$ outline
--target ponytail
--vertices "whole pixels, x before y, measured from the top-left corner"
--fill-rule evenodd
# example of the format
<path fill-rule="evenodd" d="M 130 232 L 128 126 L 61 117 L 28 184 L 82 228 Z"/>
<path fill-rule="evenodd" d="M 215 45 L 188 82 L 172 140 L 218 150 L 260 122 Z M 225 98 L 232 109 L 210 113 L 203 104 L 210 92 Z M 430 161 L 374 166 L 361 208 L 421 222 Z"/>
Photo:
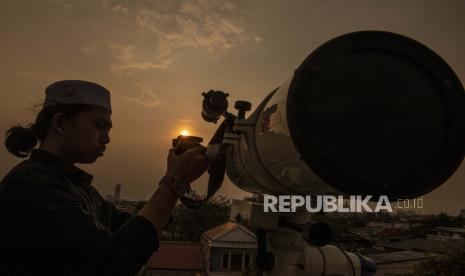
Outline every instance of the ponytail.
<path fill-rule="evenodd" d="M 81 104 L 59 104 L 57 105 L 53 105 L 42 109 L 38 114 L 34 124 L 31 124 L 26 127 L 16 126 L 11 127 L 6 133 L 5 145 L 8 151 L 14 155 L 21 158 L 28 157 L 31 151 L 37 146 L 38 142 L 42 142 L 45 138 L 50 124 L 55 113 L 63 113 L 68 118 L 69 118 L 81 112 L 95 107 L 91 105 Z"/>
<path fill-rule="evenodd" d="M 23 158 L 29 156 L 30 152 L 36 147 L 38 142 L 38 138 L 35 132 L 34 125 L 30 125 L 27 127 L 15 126 L 10 128 L 6 133 L 5 145 L 8 151 L 14 155 L 18 157 Z"/>

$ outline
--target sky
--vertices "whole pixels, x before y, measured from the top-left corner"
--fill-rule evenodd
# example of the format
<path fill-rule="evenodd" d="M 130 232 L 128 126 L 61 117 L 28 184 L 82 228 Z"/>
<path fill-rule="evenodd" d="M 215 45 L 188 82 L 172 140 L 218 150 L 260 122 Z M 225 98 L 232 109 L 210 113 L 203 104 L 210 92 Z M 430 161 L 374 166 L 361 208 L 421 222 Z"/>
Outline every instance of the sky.
<path fill-rule="evenodd" d="M 200 0 L 144 1 L 69 1 L 65 0 L 5 1 L 0 2 L 0 132 L 4 133 L 11 125 L 32 123 L 43 100 L 45 87 L 54 81 L 66 79 L 82 79 L 102 84 L 111 91 L 113 108 L 111 142 L 105 155 L 94 164 L 79 166 L 95 176 L 93 184 L 102 195 L 113 193 L 114 184 L 122 183 L 122 197 L 133 200 L 148 199 L 157 186 L 157 182 L 166 170 L 166 156 L 172 140 L 184 129 L 209 140 L 217 126 L 203 121 L 200 115 L 202 97 L 200 93 L 211 89 L 227 91 L 230 95 L 230 104 L 239 99 L 250 101 L 254 107 L 272 90 L 283 83 L 309 54 L 320 45 L 332 38 L 345 33 L 362 30 L 384 30 L 406 35 L 427 45 L 447 61 L 463 83 L 465 79 L 465 1 L 343 1 L 253 0 L 241 1 Z M 445 211 L 456 215 L 459 209 L 465 209 L 465 168 L 463 164 L 445 184 L 424 197 L 423 213 Z M 0 176 L 6 174 L 19 160 L 0 146 Z M 226 180 L 219 194 L 232 198 L 241 198 L 247 194 Z M 193 185 L 201 191 L 206 187 L 205 175 Z"/>

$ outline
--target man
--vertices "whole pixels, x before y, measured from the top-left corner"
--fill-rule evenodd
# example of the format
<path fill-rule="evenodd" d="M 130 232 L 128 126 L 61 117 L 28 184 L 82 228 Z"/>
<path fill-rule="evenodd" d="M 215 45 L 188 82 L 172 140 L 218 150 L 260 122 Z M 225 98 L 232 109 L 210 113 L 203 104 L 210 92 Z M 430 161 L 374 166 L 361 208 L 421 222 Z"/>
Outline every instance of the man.
<path fill-rule="evenodd" d="M 171 149 L 168 158 L 167 173 L 161 180 L 155 192 L 150 199 L 135 216 L 120 211 L 103 199 L 91 184 L 92 176 L 75 166 L 76 163 L 94 163 L 98 157 L 103 156 L 106 146 L 110 142 L 109 133 L 112 126 L 110 95 L 107 89 L 97 84 L 85 81 L 69 80 L 54 83 L 47 87 L 44 104 L 34 123 L 27 127 L 13 127 L 7 133 L 5 144 L 10 152 L 19 157 L 31 157 L 11 170 L 0 183 L 0 216 L 2 223 L 0 227 L 0 275 L 133 275 L 143 266 L 158 247 L 159 237 L 180 195 L 184 193 L 190 183 L 206 171 L 207 163 L 204 147 L 200 146 L 189 150 L 178 156 Z"/>

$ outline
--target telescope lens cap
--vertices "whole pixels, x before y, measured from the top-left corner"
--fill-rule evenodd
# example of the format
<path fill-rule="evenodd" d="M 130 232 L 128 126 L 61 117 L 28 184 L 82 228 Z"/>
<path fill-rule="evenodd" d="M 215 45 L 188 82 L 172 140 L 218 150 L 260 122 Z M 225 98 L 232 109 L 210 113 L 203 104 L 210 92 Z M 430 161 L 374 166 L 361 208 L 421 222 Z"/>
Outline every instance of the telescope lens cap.
<path fill-rule="evenodd" d="M 387 194 L 391 199 L 417 197 L 435 189 L 451 176 L 460 164 L 464 156 L 465 130 L 465 94 L 459 79 L 444 60 L 423 44 L 401 35 L 379 31 L 363 31 L 343 35 L 327 42 L 311 53 L 296 71 L 289 90 L 287 109 L 288 124 L 293 141 L 303 160 L 326 182 L 337 189 L 349 194 L 372 195 L 376 197 Z"/>

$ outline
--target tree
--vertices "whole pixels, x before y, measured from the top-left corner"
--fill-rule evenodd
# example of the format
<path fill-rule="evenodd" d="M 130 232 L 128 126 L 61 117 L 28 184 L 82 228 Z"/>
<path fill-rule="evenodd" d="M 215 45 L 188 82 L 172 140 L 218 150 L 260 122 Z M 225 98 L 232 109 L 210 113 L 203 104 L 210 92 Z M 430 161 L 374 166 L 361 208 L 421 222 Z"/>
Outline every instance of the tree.
<path fill-rule="evenodd" d="M 428 218 L 425 223 L 425 227 L 426 226 L 431 228 L 440 226 L 447 227 L 461 227 L 464 225 L 465 221 L 463 217 L 457 216 L 459 217 L 449 216 L 446 212 L 442 212 L 437 215 L 433 215 L 429 217 Z"/>
<path fill-rule="evenodd" d="M 171 234 L 171 238 L 182 241 L 199 241 L 202 233 L 207 230 L 228 221 L 230 209 L 230 201 L 224 197 L 220 196 L 215 196 L 203 206 L 197 209 L 191 209 L 183 205 L 178 205 L 173 212 L 173 218 L 167 229 Z"/>
<path fill-rule="evenodd" d="M 416 267 L 415 271 L 415 275 L 420 276 L 461 276 L 465 275 L 465 246 L 462 245 L 452 248 L 442 256 L 432 258 L 422 262 Z"/>

